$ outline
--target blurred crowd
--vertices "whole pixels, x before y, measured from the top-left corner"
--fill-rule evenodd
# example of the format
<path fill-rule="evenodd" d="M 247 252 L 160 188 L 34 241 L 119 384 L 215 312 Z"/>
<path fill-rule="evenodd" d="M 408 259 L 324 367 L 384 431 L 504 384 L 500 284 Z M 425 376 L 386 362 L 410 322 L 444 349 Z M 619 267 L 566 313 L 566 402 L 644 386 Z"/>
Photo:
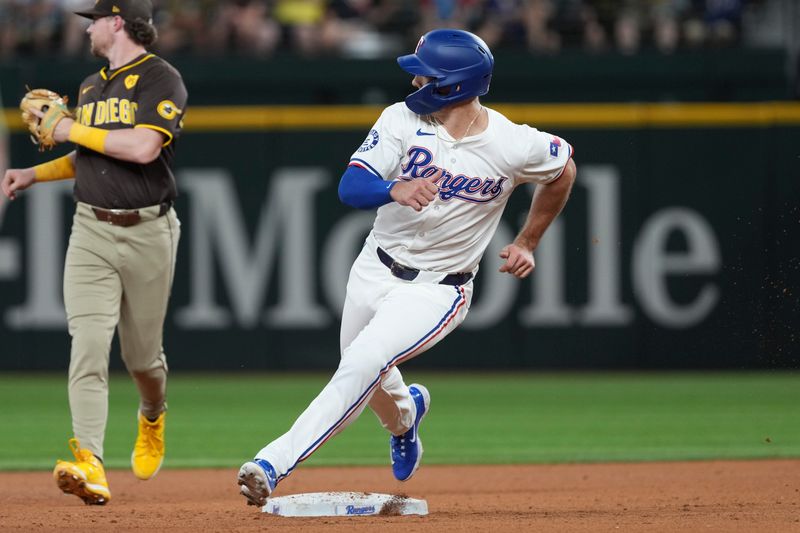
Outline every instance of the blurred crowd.
<path fill-rule="evenodd" d="M 414 46 L 419 35 L 435 27 L 459 27 L 480 34 L 491 48 L 514 48 L 550 55 L 569 48 L 593 52 L 616 51 L 632 54 L 644 49 L 656 49 L 665 54 L 683 48 L 764 45 L 781 46 L 781 10 L 787 0 L 153 0 L 156 7 L 154 23 L 160 33 L 156 51 L 164 55 L 183 54 L 205 55 L 240 54 L 267 56 L 286 51 L 307 55 L 333 54 L 351 57 L 379 57 L 403 52 Z M 86 53 L 87 45 L 84 34 L 88 21 L 70 13 L 91 4 L 91 0 L 0 0 L 0 55 L 8 57 L 46 53 L 77 55 Z"/>

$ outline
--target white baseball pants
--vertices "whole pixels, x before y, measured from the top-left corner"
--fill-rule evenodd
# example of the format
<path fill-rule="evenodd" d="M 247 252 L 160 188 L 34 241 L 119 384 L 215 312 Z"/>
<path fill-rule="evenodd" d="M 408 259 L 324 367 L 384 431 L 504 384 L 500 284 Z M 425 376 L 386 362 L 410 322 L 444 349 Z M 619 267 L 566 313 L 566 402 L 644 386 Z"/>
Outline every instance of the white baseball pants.
<path fill-rule="evenodd" d="M 298 464 L 310 456 L 329 439 L 341 431 L 360 415 L 366 405 L 370 406 L 386 429 L 396 435 L 402 434 L 412 426 L 416 411 L 415 405 L 396 365 L 410 359 L 432 347 L 464 321 L 472 298 L 472 282 L 459 286 L 402 280 L 394 277 L 386 266 L 378 260 L 377 245 L 371 234 L 351 270 L 341 326 L 341 358 L 339 366 L 330 381 L 299 417 L 289 431 L 259 451 L 255 458 L 267 460 L 274 467 L 279 481 L 290 474 Z"/>

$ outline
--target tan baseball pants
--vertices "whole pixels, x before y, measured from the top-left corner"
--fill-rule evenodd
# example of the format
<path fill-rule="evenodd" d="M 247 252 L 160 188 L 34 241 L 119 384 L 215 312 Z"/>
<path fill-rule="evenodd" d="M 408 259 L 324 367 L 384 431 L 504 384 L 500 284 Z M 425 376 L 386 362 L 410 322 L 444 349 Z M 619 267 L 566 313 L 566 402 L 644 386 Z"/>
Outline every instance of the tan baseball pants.
<path fill-rule="evenodd" d="M 167 365 L 162 345 L 163 328 L 173 277 L 180 231 L 180 223 L 173 209 L 159 217 L 159 205 L 140 209 L 141 220 L 137 225 L 122 227 L 98 220 L 90 205 L 79 202 L 76 207 L 65 263 L 64 282 L 64 298 L 70 334 L 72 338 L 68 391 L 74 434 L 83 446 L 102 459 L 108 408 L 108 382 L 110 349 L 115 327 L 118 331 L 122 358 L 140 393 L 140 409 L 146 417 L 158 416 L 165 408 Z"/>

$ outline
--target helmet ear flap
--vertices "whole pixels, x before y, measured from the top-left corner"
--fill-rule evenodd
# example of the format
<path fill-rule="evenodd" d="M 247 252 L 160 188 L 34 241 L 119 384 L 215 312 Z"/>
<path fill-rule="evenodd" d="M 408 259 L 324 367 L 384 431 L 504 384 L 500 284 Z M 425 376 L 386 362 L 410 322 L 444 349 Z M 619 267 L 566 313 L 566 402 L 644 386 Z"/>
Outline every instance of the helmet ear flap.
<path fill-rule="evenodd" d="M 439 101 L 443 98 L 436 94 L 437 88 L 434 82 L 430 82 L 414 92 L 410 94 L 405 98 L 405 102 L 408 108 L 415 113 L 421 115 L 427 115 L 435 112 L 445 105 Z"/>

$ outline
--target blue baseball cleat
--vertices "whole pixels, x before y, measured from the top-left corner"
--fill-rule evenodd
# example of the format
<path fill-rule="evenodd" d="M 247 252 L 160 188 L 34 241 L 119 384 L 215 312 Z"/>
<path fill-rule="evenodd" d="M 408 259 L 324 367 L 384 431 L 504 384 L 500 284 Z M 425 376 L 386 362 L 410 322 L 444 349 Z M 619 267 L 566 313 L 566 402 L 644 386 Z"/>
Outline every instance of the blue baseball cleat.
<path fill-rule="evenodd" d="M 256 458 L 243 464 L 238 473 L 238 485 L 241 485 L 240 493 L 248 499 L 248 505 L 256 505 L 262 507 L 266 504 L 267 499 L 275 488 L 277 484 L 277 476 L 273 467 L 268 461 Z"/>
<path fill-rule="evenodd" d="M 396 479 L 403 481 L 409 480 L 419 467 L 423 451 L 423 447 L 418 434 L 419 425 L 430 408 L 430 394 L 426 387 L 418 384 L 409 385 L 409 391 L 416 406 L 416 416 L 413 426 L 402 436 L 390 436 L 390 450 L 393 473 Z"/>

